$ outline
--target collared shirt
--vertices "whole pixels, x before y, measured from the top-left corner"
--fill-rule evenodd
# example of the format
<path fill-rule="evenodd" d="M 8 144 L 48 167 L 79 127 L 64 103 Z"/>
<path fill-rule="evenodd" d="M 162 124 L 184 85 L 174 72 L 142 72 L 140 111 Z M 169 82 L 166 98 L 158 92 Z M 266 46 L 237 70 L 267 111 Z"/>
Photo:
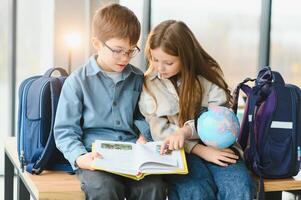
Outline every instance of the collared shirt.
<path fill-rule="evenodd" d="M 104 72 L 98 65 L 96 61 L 96 56 L 92 56 L 89 60 L 87 64 L 73 72 L 65 81 L 61 93 L 57 109 L 54 130 L 55 141 L 58 148 L 69 161 L 74 169 L 78 168 L 74 164 L 77 157 L 90 151 L 92 143 L 97 139 L 105 140 L 135 142 L 140 132 L 148 138 L 150 134 L 148 125 L 139 111 L 137 104 L 140 93 L 142 89 L 143 81 L 143 74 L 140 70 L 129 64 L 126 67 L 122 72 L 121 80 L 116 83 L 109 77 Z"/>
<path fill-rule="evenodd" d="M 112 79 L 115 84 L 121 80 L 122 78 L 122 72 L 113 72 L 103 71 L 106 75 Z"/>

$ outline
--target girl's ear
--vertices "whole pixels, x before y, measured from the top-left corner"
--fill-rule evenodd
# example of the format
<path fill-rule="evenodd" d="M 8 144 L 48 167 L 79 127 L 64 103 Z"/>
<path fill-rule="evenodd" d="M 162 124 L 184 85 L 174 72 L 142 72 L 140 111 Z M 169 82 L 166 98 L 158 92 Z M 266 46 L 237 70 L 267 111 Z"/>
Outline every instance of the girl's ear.
<path fill-rule="evenodd" d="M 92 39 L 92 44 L 94 48 L 94 49 L 99 50 L 101 48 L 102 44 L 102 43 L 98 38 L 94 37 L 92 37 L 91 41 Z"/>

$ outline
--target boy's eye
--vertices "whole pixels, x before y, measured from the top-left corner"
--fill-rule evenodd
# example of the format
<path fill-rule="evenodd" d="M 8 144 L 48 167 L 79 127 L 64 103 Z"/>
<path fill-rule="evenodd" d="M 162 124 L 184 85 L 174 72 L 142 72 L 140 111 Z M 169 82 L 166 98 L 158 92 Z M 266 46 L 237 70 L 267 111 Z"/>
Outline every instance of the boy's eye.
<path fill-rule="evenodd" d="M 167 62 L 166 65 L 172 65 L 174 63 L 171 63 Z"/>
<path fill-rule="evenodd" d="M 118 53 L 118 54 L 123 52 L 123 50 L 121 49 L 117 49 L 113 50 L 113 52 Z"/>
<path fill-rule="evenodd" d="M 158 62 L 158 59 L 153 58 L 152 60 L 155 62 Z"/>

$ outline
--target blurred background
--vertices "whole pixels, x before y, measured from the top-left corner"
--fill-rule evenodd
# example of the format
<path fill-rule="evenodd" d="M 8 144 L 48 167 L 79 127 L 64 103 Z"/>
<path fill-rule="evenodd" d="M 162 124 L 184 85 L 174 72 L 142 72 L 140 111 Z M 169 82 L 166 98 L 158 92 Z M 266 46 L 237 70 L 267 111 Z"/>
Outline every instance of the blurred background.
<path fill-rule="evenodd" d="M 217 0 L 122 0 L 118 1 L 104 0 L 28 0 L 24 1 L 12 0 L 0 0 L 0 92 L 0 120 L 1 127 L 0 136 L 0 174 L 3 178 L 3 146 L 4 138 L 16 134 L 17 126 L 16 122 L 18 107 L 18 88 L 21 81 L 30 76 L 43 74 L 48 68 L 55 66 L 62 66 L 72 71 L 83 64 L 94 51 L 90 42 L 90 32 L 91 20 L 96 9 L 105 4 L 113 2 L 127 6 L 136 13 L 142 25 L 142 32 L 138 46 L 143 50 L 145 44 L 145 40 L 150 29 L 162 21 L 168 19 L 182 20 L 192 29 L 201 44 L 211 56 L 215 58 L 222 68 L 226 79 L 232 89 L 246 77 L 255 77 L 258 70 L 261 66 L 270 65 L 273 69 L 283 74 L 286 82 L 295 84 L 301 87 L 301 41 L 300 37 L 301 31 L 301 0 L 229 0 L 225 1 Z M 132 60 L 132 64 L 144 70 L 147 68 L 143 51 Z"/>

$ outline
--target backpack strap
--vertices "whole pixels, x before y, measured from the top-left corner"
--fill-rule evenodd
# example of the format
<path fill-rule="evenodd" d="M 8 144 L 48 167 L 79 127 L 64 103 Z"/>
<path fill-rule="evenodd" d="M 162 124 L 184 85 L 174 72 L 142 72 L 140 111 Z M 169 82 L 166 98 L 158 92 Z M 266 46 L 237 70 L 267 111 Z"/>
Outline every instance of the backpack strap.
<path fill-rule="evenodd" d="M 260 178 L 260 183 L 258 197 L 259 200 L 263 200 L 265 199 L 264 186 L 264 179 L 262 175 L 261 169 L 262 169 L 260 158 L 257 150 L 254 127 L 255 111 L 256 106 L 257 102 L 261 99 L 259 90 L 261 89 L 259 88 L 255 89 L 251 95 L 253 95 L 254 96 L 250 97 L 248 113 L 253 114 L 250 116 L 249 114 L 249 135 L 250 141 L 249 146 L 250 144 L 249 154 L 251 154 L 253 156 L 252 168 L 255 172 Z"/>
<path fill-rule="evenodd" d="M 273 79 L 274 83 L 279 84 L 283 86 L 285 85 L 285 82 L 283 78 L 279 72 L 273 71 L 272 70 Z"/>
<path fill-rule="evenodd" d="M 271 83 L 273 80 L 273 74 L 270 67 L 266 66 L 264 67 L 262 67 L 262 68 L 258 73 L 255 83 L 258 86 L 265 85 L 263 84 Z"/>
<path fill-rule="evenodd" d="M 271 67 L 263 67 L 258 74 L 257 79 L 256 77 L 255 87 L 253 87 L 251 95 L 252 95 L 249 99 L 249 107 L 248 111 L 249 115 L 249 127 L 250 149 L 250 153 L 253 157 L 252 168 L 255 172 L 260 178 L 260 185 L 259 190 L 258 199 L 261 200 L 265 199 L 264 186 L 264 179 L 261 170 L 262 170 L 261 161 L 256 144 L 255 132 L 254 127 L 256 110 L 255 110 L 257 105 L 259 106 L 267 97 L 270 93 L 271 92 L 270 87 L 274 77 L 273 75 L 273 73 L 270 68 Z M 279 73 L 276 77 L 276 81 L 280 83 L 280 84 L 284 83 L 284 82 L 280 74 Z"/>
<path fill-rule="evenodd" d="M 263 67 L 258 74 L 255 82 L 255 86 L 252 88 L 252 92 L 250 93 L 247 112 L 248 114 L 248 130 L 243 130 L 249 133 L 249 154 L 252 158 L 251 167 L 256 174 L 260 177 L 260 184 L 258 196 L 258 199 L 261 200 L 265 199 L 264 186 L 264 178 L 262 172 L 261 160 L 259 156 L 257 147 L 256 142 L 256 137 L 254 127 L 256 111 L 256 106 L 259 106 L 267 97 L 271 93 L 270 87 L 273 80 L 281 84 L 285 84 L 280 74 L 275 73 L 276 77 L 269 67 Z"/>
<path fill-rule="evenodd" d="M 249 98 L 252 89 L 247 85 L 245 84 L 250 81 L 254 81 L 257 79 L 246 78 L 243 82 L 239 83 L 233 93 L 233 98 L 234 100 L 232 105 L 232 109 L 235 114 L 237 114 L 238 103 L 239 93 L 241 89 L 246 95 L 247 97 L 246 108 L 245 106 L 245 111 L 241 125 L 241 128 L 239 136 L 238 141 L 244 151 L 245 147 L 246 148 L 248 142 L 249 134 L 249 129 L 248 116 L 249 114 L 248 110 Z"/>
<path fill-rule="evenodd" d="M 248 97 L 251 92 L 251 88 L 247 85 L 245 84 L 250 81 L 254 81 L 257 79 L 246 78 L 244 81 L 238 84 L 232 95 L 234 100 L 232 107 L 233 112 L 236 114 L 237 114 L 238 102 L 239 94 L 240 90 L 244 90 L 243 91 Z"/>
<path fill-rule="evenodd" d="M 44 148 L 40 148 L 34 155 L 31 161 L 28 165 L 26 169 L 29 172 L 33 174 L 39 174 L 44 170 L 45 166 L 48 162 L 49 161 L 53 151 L 54 151 L 56 146 L 54 138 L 53 129 L 55 120 L 57 104 L 58 104 L 59 96 L 61 91 L 62 83 L 59 78 L 54 78 L 49 81 L 50 86 L 51 102 L 51 126 L 47 142 Z M 54 169 L 61 170 L 69 172 L 74 172 L 69 164 L 57 164 L 53 166 Z"/>
<path fill-rule="evenodd" d="M 68 74 L 64 68 L 60 67 L 55 67 L 48 69 L 43 76 L 46 77 L 51 77 L 52 73 L 56 71 L 58 71 L 61 75 L 62 76 L 68 76 Z"/>

